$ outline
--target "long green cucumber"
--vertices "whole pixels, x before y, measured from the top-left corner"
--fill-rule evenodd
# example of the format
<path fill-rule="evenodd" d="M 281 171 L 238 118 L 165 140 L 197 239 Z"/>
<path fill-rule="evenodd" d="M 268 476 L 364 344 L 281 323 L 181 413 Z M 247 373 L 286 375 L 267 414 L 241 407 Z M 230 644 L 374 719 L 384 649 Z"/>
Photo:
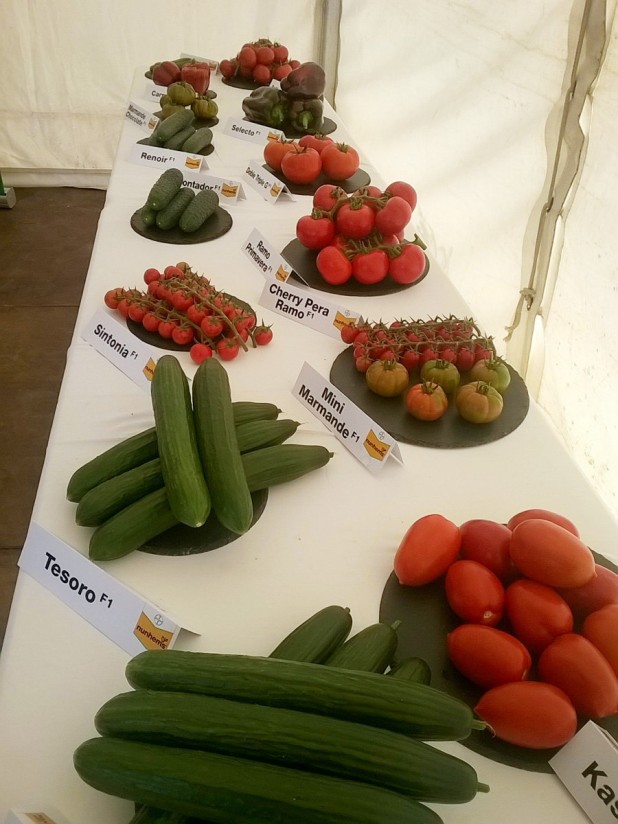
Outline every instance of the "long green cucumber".
<path fill-rule="evenodd" d="M 333 455 L 326 448 L 319 445 L 289 444 L 280 444 L 249 452 L 242 455 L 242 461 L 246 478 L 251 491 L 267 488 L 296 479 L 312 471 L 325 466 Z"/>
<path fill-rule="evenodd" d="M 255 420 L 273 420 L 277 418 L 281 411 L 276 405 L 269 402 L 236 401 L 232 403 L 233 409 L 234 419 L 236 426 Z"/>
<path fill-rule="evenodd" d="M 397 628 L 400 622 L 390 625 L 380 622 L 368 626 L 350 638 L 334 652 L 325 662 L 327 666 L 378 673 L 383 673 L 391 663 L 394 657 L 398 645 Z"/>
<path fill-rule="evenodd" d="M 151 383 L 151 394 L 162 473 L 171 510 L 180 522 L 192 527 L 198 527 L 205 523 L 211 508 L 211 498 L 199 457 L 188 380 L 177 358 L 171 355 L 164 355 L 158 361 Z"/>
<path fill-rule="evenodd" d="M 485 729 L 485 722 L 475 719 L 469 706 L 459 699 L 431 687 L 371 673 L 338 669 L 317 664 L 251 656 L 212 654 L 167 650 L 163 653 L 147 651 L 130 660 L 126 669 L 127 681 L 135 688 L 199 693 L 328 715 L 397 731 L 426 740 L 459 740 L 467 738 L 473 729 Z"/>
<path fill-rule="evenodd" d="M 97 790 L 122 798 L 183 814 L 231 824 L 334 824 L 385 824 L 441 824 L 441 819 L 436 813 L 414 800 L 374 786 L 250 760 L 210 753 L 106 738 L 86 740 L 74 753 L 74 766 L 80 777 Z"/>
<path fill-rule="evenodd" d="M 257 420 L 248 422 L 236 427 L 236 435 L 239 449 L 242 453 L 283 443 L 295 433 L 300 423 L 289 419 L 278 419 L 276 420 Z"/>
<path fill-rule="evenodd" d="M 98 526 L 126 507 L 148 494 L 164 486 L 161 462 L 159 458 L 154 459 L 107 480 L 87 492 L 78 503 L 75 516 L 76 523 L 83 526 Z"/>
<path fill-rule="evenodd" d="M 399 678 L 418 683 L 429 685 L 431 681 L 431 670 L 426 660 L 419 657 L 410 657 L 403 660 L 389 670 L 386 674 L 391 677 Z"/>
<path fill-rule="evenodd" d="M 138 690 L 117 695 L 102 706 L 95 716 L 95 726 L 100 735 L 166 746 L 196 749 L 255 760 L 377 785 L 425 802 L 462 803 L 472 800 L 480 786 L 476 771 L 464 761 L 420 741 L 389 730 L 315 714 L 187 693 Z"/>
<path fill-rule="evenodd" d="M 268 657 L 288 660 L 305 662 L 322 663 L 343 643 L 350 633 L 352 626 L 352 617 L 349 609 L 334 604 L 321 609 L 298 626 L 281 641 Z"/>

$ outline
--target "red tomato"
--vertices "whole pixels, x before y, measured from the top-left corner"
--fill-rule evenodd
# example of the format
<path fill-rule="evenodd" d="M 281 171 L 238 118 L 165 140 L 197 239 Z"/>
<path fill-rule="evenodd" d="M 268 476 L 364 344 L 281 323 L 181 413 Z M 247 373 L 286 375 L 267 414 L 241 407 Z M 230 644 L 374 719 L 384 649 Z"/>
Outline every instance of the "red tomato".
<path fill-rule="evenodd" d="M 548 520 L 561 526 L 579 538 L 579 532 L 573 523 L 565 517 L 557 513 L 542 509 L 530 509 L 521 512 L 511 517 L 507 524 L 510 530 L 514 530 L 517 525 L 525 520 L 536 519 Z"/>
<path fill-rule="evenodd" d="M 340 285 L 349 280 L 352 275 L 352 264 L 341 250 L 331 245 L 325 247 L 319 251 L 316 260 L 316 266 L 322 277 L 325 281 L 332 285 Z"/>
<path fill-rule="evenodd" d="M 280 81 L 284 79 L 292 70 L 291 66 L 287 63 L 283 63 L 283 64 L 275 66 L 273 73 L 273 78 Z"/>
<path fill-rule="evenodd" d="M 213 353 L 211 346 L 201 343 L 195 343 L 190 350 L 190 357 L 196 364 L 200 364 L 205 360 L 212 357 Z"/>
<path fill-rule="evenodd" d="M 285 63 L 288 59 L 289 55 L 289 51 L 287 47 L 282 44 L 275 43 L 273 46 L 274 60 L 278 63 Z"/>
<path fill-rule="evenodd" d="M 172 338 L 175 343 L 182 346 L 187 345 L 194 340 L 194 333 L 192 328 L 187 326 L 178 326 L 173 329 L 172 334 Z"/>
<path fill-rule="evenodd" d="M 321 151 L 322 169 L 327 178 L 337 181 L 342 181 L 352 177 L 359 168 L 360 162 L 358 152 L 352 147 L 343 143 L 336 143 L 333 141 Z"/>
<path fill-rule="evenodd" d="M 155 314 L 151 312 L 146 312 L 142 320 L 142 324 L 145 329 L 150 332 L 157 332 L 159 325 L 161 321 L 159 317 Z"/>
<path fill-rule="evenodd" d="M 275 58 L 275 53 L 273 49 L 269 46 L 261 46 L 255 50 L 257 61 L 257 63 L 265 66 L 269 66 L 274 62 Z"/>
<path fill-rule="evenodd" d="M 447 601 L 452 610 L 463 620 L 471 624 L 481 624 L 494 627 L 500 622 L 503 612 L 505 595 L 503 586 L 498 577 L 486 567 L 476 561 L 468 560 L 460 560 L 453 563 L 447 571 L 445 581 L 445 590 Z"/>
<path fill-rule="evenodd" d="M 165 339 L 171 339 L 176 324 L 170 321 L 162 321 L 158 327 L 158 331 L 159 335 Z"/>
<path fill-rule="evenodd" d="M 573 615 L 567 603 L 553 588 L 529 579 L 521 578 L 510 585 L 506 591 L 506 613 L 515 634 L 532 653 L 539 653 L 559 635 L 573 631 Z"/>
<path fill-rule="evenodd" d="M 498 738 L 514 745 L 534 749 L 542 749 L 559 747 L 570 741 L 577 729 L 577 714 L 567 695 L 560 689 L 552 685 L 533 681 L 520 681 L 501 685 L 491 689 L 483 695 L 474 708 L 475 713 L 489 725 L 490 729 Z"/>
<path fill-rule="evenodd" d="M 299 145 L 313 148 L 321 154 L 326 147 L 334 143 L 333 139 L 324 135 L 312 134 L 302 135 L 299 141 Z"/>
<path fill-rule="evenodd" d="M 279 140 L 271 140 L 266 143 L 263 152 L 265 162 L 275 171 L 281 171 L 281 164 L 284 156 L 293 150 L 297 144 L 293 141 Z"/>
<path fill-rule="evenodd" d="M 445 413 L 448 406 L 448 399 L 443 389 L 437 384 L 429 382 L 422 382 L 412 386 L 408 391 L 405 397 L 405 404 L 408 411 L 413 417 L 419 420 L 432 421 L 439 419 Z"/>
<path fill-rule="evenodd" d="M 588 615 L 583 624 L 582 633 L 604 656 L 613 668 L 614 672 L 618 675 L 618 604 L 610 604 Z"/>
<path fill-rule="evenodd" d="M 273 335 L 272 329 L 269 327 L 261 325 L 261 326 L 256 327 L 253 337 L 254 340 L 257 345 L 262 346 L 266 345 L 272 341 Z"/>
<path fill-rule="evenodd" d="M 200 326 L 202 331 L 208 338 L 213 339 L 222 334 L 224 327 L 223 322 L 218 318 L 211 315 L 207 315 L 202 320 Z"/>
<path fill-rule="evenodd" d="M 447 635 L 447 646 L 449 657 L 454 666 L 468 679 L 479 686 L 489 688 L 515 681 L 520 681 L 526 678 L 531 665 L 531 656 L 525 646 L 513 635 L 493 627 L 467 623 L 457 627 Z"/>
<path fill-rule="evenodd" d="M 401 252 L 390 259 L 390 263 L 389 274 L 394 281 L 401 284 L 409 284 L 418 280 L 423 274 L 427 264 L 427 260 L 424 252 L 417 244 L 407 243 L 401 246 Z"/>
<path fill-rule="evenodd" d="M 266 65 L 258 63 L 252 70 L 252 80 L 259 85 L 268 85 L 272 80 L 270 68 Z"/>
<path fill-rule="evenodd" d="M 460 527 L 462 538 L 462 547 L 461 552 L 462 558 L 476 561 L 482 564 L 492 571 L 503 583 L 512 580 L 516 574 L 510 555 L 511 530 L 502 524 L 491 520 L 475 519 L 463 523 Z"/>
<path fill-rule="evenodd" d="M 240 349 L 238 342 L 234 339 L 230 338 L 220 338 L 216 345 L 216 349 L 217 353 L 222 360 L 228 361 L 236 358 L 239 353 Z"/>
<path fill-rule="evenodd" d="M 385 191 L 391 195 L 400 197 L 407 201 L 413 210 L 416 206 L 417 202 L 417 194 L 414 188 L 409 184 L 402 181 L 397 181 L 388 185 Z"/>
<path fill-rule="evenodd" d="M 346 196 L 342 189 L 334 184 L 324 184 L 318 188 L 313 195 L 313 207 L 325 211 L 330 211 L 336 203 L 338 199 Z"/>
<path fill-rule="evenodd" d="M 376 215 L 376 228 L 385 235 L 396 234 L 404 230 L 410 220 L 412 213 L 412 209 L 408 202 L 401 197 L 393 196 L 387 200 L 383 208 L 378 211 Z"/>
<path fill-rule="evenodd" d="M 250 45 L 245 45 L 240 51 L 237 56 L 237 60 L 240 66 L 251 69 L 257 64 L 257 57 L 256 50 Z"/>
<path fill-rule="evenodd" d="M 438 514 L 431 514 L 422 517 L 413 523 L 406 532 L 395 555 L 394 569 L 400 583 L 404 585 L 419 586 L 430 582 L 442 576 L 458 556 L 461 542 L 460 531 L 454 523 Z"/>
<path fill-rule="evenodd" d="M 299 184 L 311 183 L 317 178 L 321 171 L 322 166 L 319 153 L 314 149 L 296 146 L 292 151 L 285 154 L 282 159 L 281 164 L 281 171 L 291 182 Z"/>
<path fill-rule="evenodd" d="M 474 354 L 470 348 L 466 346 L 461 346 L 457 349 L 456 366 L 460 372 L 470 370 L 475 362 Z"/>
<path fill-rule="evenodd" d="M 296 227 L 296 235 L 301 244 L 307 248 L 312 249 L 321 249 L 328 245 L 333 241 L 335 234 L 335 224 L 329 217 L 313 217 L 313 215 L 305 215 L 298 220 Z"/>
<path fill-rule="evenodd" d="M 538 519 L 525 520 L 514 528 L 510 550 L 513 563 L 522 574 L 541 583 L 556 587 L 577 587 L 586 584 L 595 576 L 595 563 L 592 553 L 581 540 L 562 527 L 550 521 Z"/>
<path fill-rule="evenodd" d="M 404 351 L 400 358 L 400 362 L 411 372 L 418 367 L 420 356 L 416 350 L 410 349 Z"/>
<path fill-rule="evenodd" d="M 583 617 L 609 604 L 618 604 L 618 574 L 611 570 L 595 563 L 595 575 L 588 583 L 578 587 L 558 590 L 578 617 Z"/>
<path fill-rule="evenodd" d="M 576 633 L 567 633 L 558 637 L 543 650 L 538 661 L 538 671 L 541 679 L 558 687 L 566 693 L 580 715 L 590 718 L 603 718 L 618 712 L 618 677 L 607 660 L 595 646 L 585 637 Z"/>
<path fill-rule="evenodd" d="M 107 307 L 114 310 L 118 308 L 118 304 L 122 299 L 123 289 L 113 289 L 106 292 L 104 297 L 104 301 Z"/>
<path fill-rule="evenodd" d="M 348 238 L 357 239 L 362 239 L 368 236 L 374 227 L 375 219 L 373 210 L 367 205 L 358 200 L 352 200 L 342 205 L 338 210 L 336 216 L 336 225 L 337 231 Z"/>
<path fill-rule="evenodd" d="M 219 68 L 221 73 L 224 78 L 229 78 L 233 77 L 236 70 L 237 64 L 236 60 L 223 59 L 225 60 L 220 61 Z"/>
<path fill-rule="evenodd" d="M 365 253 L 357 254 L 352 261 L 352 274 L 355 279 L 362 284 L 369 285 L 377 283 L 385 279 L 388 273 L 389 267 L 389 261 L 388 256 L 384 250 L 379 249 L 375 249 Z"/>

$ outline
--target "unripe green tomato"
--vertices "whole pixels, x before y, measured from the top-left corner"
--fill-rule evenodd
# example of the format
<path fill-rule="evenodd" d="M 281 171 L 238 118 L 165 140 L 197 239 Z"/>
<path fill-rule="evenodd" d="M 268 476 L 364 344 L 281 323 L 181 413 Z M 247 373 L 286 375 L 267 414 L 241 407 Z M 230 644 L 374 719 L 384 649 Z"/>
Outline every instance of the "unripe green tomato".
<path fill-rule="evenodd" d="M 179 105 L 186 106 L 192 104 L 196 97 L 195 89 L 188 83 L 183 81 L 178 81 L 168 86 L 167 94 L 174 105 Z"/>
<path fill-rule="evenodd" d="M 493 387 L 501 394 L 508 388 L 511 378 L 507 364 L 500 358 L 494 358 L 490 359 L 481 359 L 474 364 L 470 372 L 471 379 L 475 381 L 482 381 L 488 383 Z"/>
<path fill-rule="evenodd" d="M 463 385 L 458 391 L 455 400 L 457 411 L 466 420 L 473 423 L 490 423 L 499 417 L 503 409 L 503 400 L 501 394 L 493 387 L 482 381 L 477 381 Z"/>
<path fill-rule="evenodd" d="M 366 382 L 369 389 L 373 392 L 383 397 L 395 397 L 401 394 L 408 387 L 409 379 L 409 375 L 407 369 L 401 364 L 396 361 L 388 361 L 376 360 L 369 367 L 365 375 Z"/>
<path fill-rule="evenodd" d="M 446 360 L 440 359 L 426 361 L 422 366 L 420 376 L 422 380 L 437 383 L 447 394 L 451 394 L 458 388 L 460 381 L 460 374 L 456 366 L 452 363 Z"/>

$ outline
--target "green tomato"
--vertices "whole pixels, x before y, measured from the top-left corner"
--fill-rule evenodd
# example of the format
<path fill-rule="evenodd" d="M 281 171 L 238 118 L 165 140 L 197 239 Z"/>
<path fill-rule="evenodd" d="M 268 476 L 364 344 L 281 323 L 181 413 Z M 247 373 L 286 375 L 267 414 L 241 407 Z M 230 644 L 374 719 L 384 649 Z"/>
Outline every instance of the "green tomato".
<path fill-rule="evenodd" d="M 490 423 L 499 417 L 503 409 L 503 400 L 501 394 L 493 387 L 481 380 L 463 385 L 458 391 L 455 402 L 459 414 L 466 420 L 473 423 Z"/>
<path fill-rule="evenodd" d="M 474 364 L 470 372 L 470 376 L 473 381 L 482 381 L 488 383 L 493 387 L 502 395 L 510 384 L 511 376 L 507 364 L 500 357 L 490 359 L 481 359 Z"/>
<path fill-rule="evenodd" d="M 452 363 L 444 359 L 428 360 L 422 367 L 420 376 L 423 381 L 427 381 L 435 383 L 441 386 L 445 393 L 450 394 L 456 391 L 460 382 L 460 374 L 456 366 Z"/>

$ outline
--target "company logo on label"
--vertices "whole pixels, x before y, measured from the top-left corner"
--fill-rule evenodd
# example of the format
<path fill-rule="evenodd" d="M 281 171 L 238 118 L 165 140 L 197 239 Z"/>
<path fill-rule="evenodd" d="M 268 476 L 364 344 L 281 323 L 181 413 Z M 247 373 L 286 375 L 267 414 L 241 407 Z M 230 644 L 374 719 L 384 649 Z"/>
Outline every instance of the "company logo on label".
<path fill-rule="evenodd" d="M 238 192 L 238 186 L 226 183 L 222 183 L 221 192 L 221 196 L 235 198 Z"/>
<path fill-rule="evenodd" d="M 363 443 L 365 449 L 369 456 L 377 460 L 382 461 L 387 457 L 390 449 L 390 445 L 380 439 L 374 431 L 370 430 Z"/>
<path fill-rule="evenodd" d="M 169 645 L 173 637 L 173 633 L 169 631 L 163 630 L 156 626 L 157 618 L 160 624 L 162 620 L 160 615 L 155 616 L 155 622 L 151 621 L 146 614 L 142 612 L 133 632 L 133 633 L 146 649 L 166 649 Z"/>
<path fill-rule="evenodd" d="M 337 311 L 333 320 L 333 326 L 340 331 L 345 326 L 354 326 L 358 319 L 355 317 L 348 317 L 343 314 L 339 311 Z"/>
<path fill-rule="evenodd" d="M 156 366 L 155 361 L 150 357 L 148 361 L 142 371 L 146 378 L 150 381 L 152 380 Z"/>

